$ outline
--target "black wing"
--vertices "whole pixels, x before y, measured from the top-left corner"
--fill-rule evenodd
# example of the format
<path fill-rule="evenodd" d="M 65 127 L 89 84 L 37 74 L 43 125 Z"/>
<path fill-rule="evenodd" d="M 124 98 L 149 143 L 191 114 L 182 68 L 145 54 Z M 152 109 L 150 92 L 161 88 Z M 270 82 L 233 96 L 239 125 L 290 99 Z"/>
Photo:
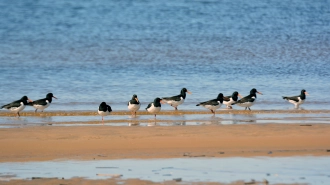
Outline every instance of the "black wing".
<path fill-rule="evenodd" d="M 251 95 L 247 96 L 237 101 L 237 103 L 253 102 L 255 101 L 255 97 L 253 96 L 249 96 Z"/>
<path fill-rule="evenodd" d="M 43 105 L 43 106 L 47 105 L 46 98 L 42 99 L 36 100 L 30 103 L 27 104 L 29 105 Z"/>
<path fill-rule="evenodd" d="M 161 98 L 168 101 L 169 100 L 180 101 L 182 96 L 181 95 L 176 95 L 178 96 L 167 97 L 165 97 Z"/>
<path fill-rule="evenodd" d="M 299 96 L 297 96 L 287 97 L 283 96 L 283 99 L 290 100 L 292 100 L 296 102 L 299 102 Z"/>
<path fill-rule="evenodd" d="M 214 100 L 210 100 L 208 101 L 202 102 L 196 105 L 196 106 L 203 105 L 213 105 L 214 106 L 219 105 L 219 103 L 217 99 L 212 99 Z"/>
<path fill-rule="evenodd" d="M 131 100 L 129 101 L 130 103 L 131 104 L 139 104 L 139 102 L 134 99 L 135 100 Z"/>
<path fill-rule="evenodd" d="M 230 101 L 231 96 L 224 96 L 223 99 L 223 101 Z"/>
<path fill-rule="evenodd" d="M 9 109 L 13 107 L 17 107 L 21 106 L 21 100 L 18 100 L 13 102 L 2 106 L 1 108 L 4 108 Z"/>
<path fill-rule="evenodd" d="M 149 103 L 146 109 L 146 110 L 151 107 L 152 103 Z"/>

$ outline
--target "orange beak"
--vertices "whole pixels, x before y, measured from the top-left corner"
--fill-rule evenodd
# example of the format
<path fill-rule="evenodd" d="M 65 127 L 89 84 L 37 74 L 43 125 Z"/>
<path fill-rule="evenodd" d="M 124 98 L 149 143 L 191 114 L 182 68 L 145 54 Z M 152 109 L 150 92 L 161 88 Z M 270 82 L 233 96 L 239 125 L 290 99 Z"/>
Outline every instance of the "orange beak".
<path fill-rule="evenodd" d="M 261 92 L 257 92 L 258 94 L 263 95 Z"/>
<path fill-rule="evenodd" d="M 189 94 L 191 94 L 193 93 L 187 90 L 188 95 Z"/>
<path fill-rule="evenodd" d="M 242 98 L 244 97 L 239 94 L 237 95 L 241 98 Z"/>
<path fill-rule="evenodd" d="M 305 95 L 309 95 L 309 93 L 307 92 L 305 92 Z"/>

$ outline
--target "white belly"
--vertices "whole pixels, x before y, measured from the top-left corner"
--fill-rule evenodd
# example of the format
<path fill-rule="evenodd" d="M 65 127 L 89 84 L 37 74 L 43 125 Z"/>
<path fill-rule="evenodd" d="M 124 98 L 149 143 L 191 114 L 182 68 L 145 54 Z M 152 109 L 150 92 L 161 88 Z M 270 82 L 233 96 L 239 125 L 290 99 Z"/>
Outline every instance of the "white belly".
<path fill-rule="evenodd" d="M 161 109 L 161 107 L 154 107 L 153 102 L 151 106 L 151 107 L 147 109 L 148 112 L 154 114 L 158 113 Z"/>
<path fill-rule="evenodd" d="M 139 110 L 140 108 L 140 104 L 133 104 L 129 103 L 128 108 L 130 111 L 135 112 Z"/>
<path fill-rule="evenodd" d="M 238 106 L 245 107 L 249 107 L 253 105 L 256 101 L 255 99 L 253 102 L 237 103 Z"/>
<path fill-rule="evenodd" d="M 25 108 L 25 105 L 21 102 L 20 106 L 18 107 L 11 107 L 9 110 L 8 108 L 9 111 L 17 113 L 21 111 Z"/>
<path fill-rule="evenodd" d="M 235 103 L 234 99 L 233 101 L 231 97 L 229 101 L 223 101 L 223 105 L 224 103 L 225 105 L 230 106 L 234 103 Z"/>
<path fill-rule="evenodd" d="M 50 103 L 48 103 L 48 101 L 46 105 L 33 105 L 33 107 L 42 111 L 48 107 L 49 107 Z"/>
<path fill-rule="evenodd" d="M 168 100 L 164 100 L 163 98 L 163 101 L 169 104 L 173 107 L 176 107 L 183 103 L 185 99 L 183 99 L 182 96 L 180 101 Z"/>
<path fill-rule="evenodd" d="M 220 108 L 222 104 L 221 105 L 219 101 L 219 104 L 215 106 L 213 105 L 202 105 L 203 107 L 210 110 L 215 111 L 215 110 Z"/>
<path fill-rule="evenodd" d="M 102 116 L 106 116 L 110 114 L 110 112 L 106 111 L 107 112 L 99 111 L 98 109 L 98 114 Z"/>
<path fill-rule="evenodd" d="M 301 100 L 299 96 L 299 101 L 298 102 L 291 100 L 287 100 L 291 103 L 294 104 L 296 108 L 300 107 L 298 106 L 304 103 L 305 101 L 306 100 Z"/>

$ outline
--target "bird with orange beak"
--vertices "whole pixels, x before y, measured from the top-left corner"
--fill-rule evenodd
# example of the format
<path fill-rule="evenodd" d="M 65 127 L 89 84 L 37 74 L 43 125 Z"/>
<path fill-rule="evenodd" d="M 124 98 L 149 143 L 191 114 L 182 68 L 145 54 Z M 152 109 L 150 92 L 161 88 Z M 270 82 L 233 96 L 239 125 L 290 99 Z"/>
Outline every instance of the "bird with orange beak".
<path fill-rule="evenodd" d="M 13 101 L 13 102 L 2 106 L 1 109 L 7 109 L 12 112 L 17 113 L 17 116 L 20 117 L 20 116 L 19 112 L 22 111 L 29 102 L 32 102 L 32 100 L 30 100 L 27 96 L 23 96 L 20 100 Z"/>
<path fill-rule="evenodd" d="M 182 89 L 179 95 L 174 96 L 170 97 L 163 97 L 162 99 L 164 103 L 168 103 L 170 105 L 176 109 L 174 110 L 178 110 L 177 107 L 182 104 L 185 100 L 186 96 L 186 93 L 190 94 L 192 93 L 185 88 L 182 88 Z"/>
<path fill-rule="evenodd" d="M 284 99 L 293 104 L 294 104 L 296 109 L 298 109 L 300 105 L 304 103 L 306 98 L 306 95 L 310 95 L 305 91 L 307 90 L 303 89 L 301 90 L 301 94 L 297 96 L 293 96 L 289 97 L 287 96 L 283 96 L 283 100 Z"/>
<path fill-rule="evenodd" d="M 136 118 L 136 111 L 138 111 L 139 110 L 141 105 L 138 98 L 136 94 L 135 93 L 132 97 L 132 99 L 128 102 L 127 106 L 128 104 L 128 108 L 131 112 L 133 117 L 134 114 Z"/>

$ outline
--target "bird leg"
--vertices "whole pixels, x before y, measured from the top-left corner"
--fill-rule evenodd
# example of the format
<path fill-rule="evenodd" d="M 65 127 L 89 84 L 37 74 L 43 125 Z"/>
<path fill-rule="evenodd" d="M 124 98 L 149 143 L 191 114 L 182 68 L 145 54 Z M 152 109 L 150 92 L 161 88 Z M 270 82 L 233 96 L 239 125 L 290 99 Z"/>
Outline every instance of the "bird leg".
<path fill-rule="evenodd" d="M 17 114 L 19 118 L 20 116 L 19 112 L 18 111 Z"/>
<path fill-rule="evenodd" d="M 35 112 L 36 113 L 38 109 L 36 109 Z"/>

